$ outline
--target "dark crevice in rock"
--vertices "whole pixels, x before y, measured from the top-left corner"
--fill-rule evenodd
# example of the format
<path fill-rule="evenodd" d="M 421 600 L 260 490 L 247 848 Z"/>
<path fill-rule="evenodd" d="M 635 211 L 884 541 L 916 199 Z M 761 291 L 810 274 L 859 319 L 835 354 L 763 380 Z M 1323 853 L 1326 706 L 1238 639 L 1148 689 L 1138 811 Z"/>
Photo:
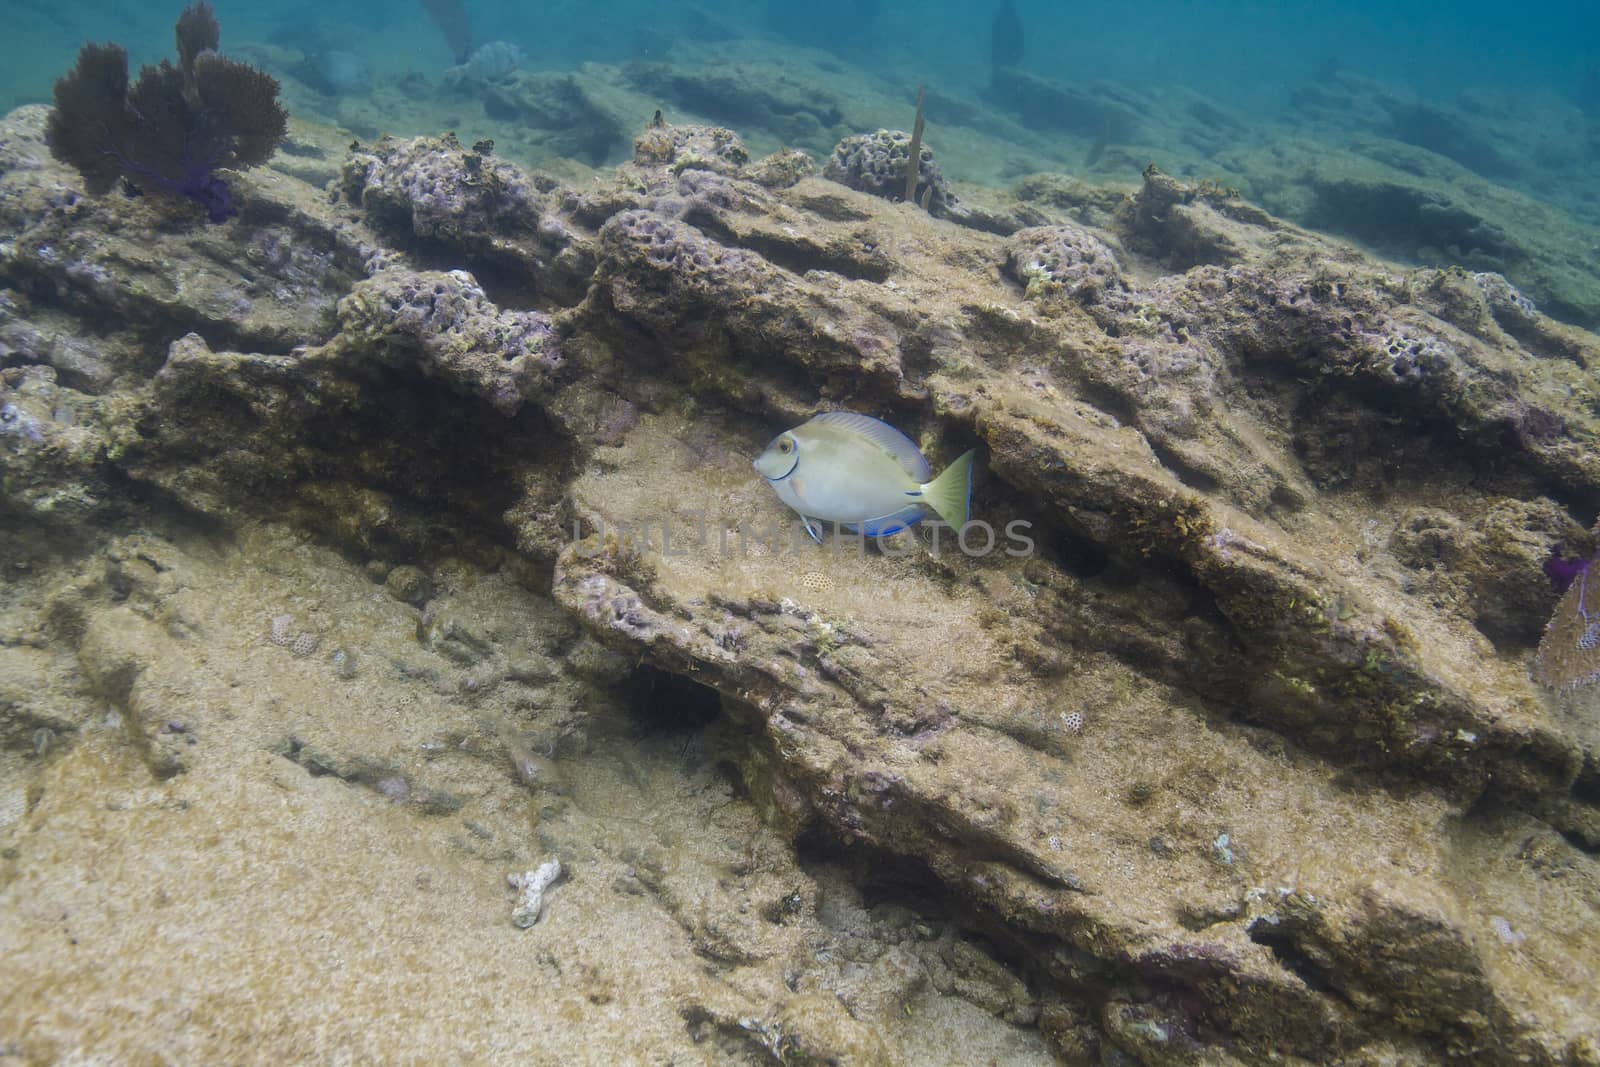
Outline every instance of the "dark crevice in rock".
<path fill-rule="evenodd" d="M 1369 382 L 1345 382 L 1341 388 L 1308 390 L 1292 408 L 1292 441 L 1303 470 L 1317 488 L 1327 490 L 1350 486 L 1376 493 L 1396 492 L 1403 486 L 1436 483 L 1447 472 L 1485 492 L 1520 497 L 1542 494 L 1558 499 L 1579 515 L 1600 506 L 1600 493 L 1585 492 L 1581 486 L 1554 481 L 1540 454 L 1508 444 L 1505 430 L 1484 427 L 1484 434 L 1464 433 L 1462 427 L 1439 415 L 1426 399 L 1411 391 Z"/>
<path fill-rule="evenodd" d="M 1290 512 L 1297 512 L 1306 507 L 1307 503 L 1305 496 L 1289 486 L 1277 485 L 1270 491 L 1269 498 L 1273 507 Z"/>
<path fill-rule="evenodd" d="M 797 195 L 795 199 L 798 205 L 831 222 L 854 222 L 865 221 L 873 217 L 868 213 L 863 211 L 843 195 L 806 193 Z"/>
<path fill-rule="evenodd" d="M 1196 694 L 1222 719 L 1240 718 L 1246 672 L 1244 638 L 1218 606 L 1214 592 L 1186 570 L 1144 555 L 1137 545 L 1103 543 L 1054 525 L 1036 525 L 1032 532 L 1041 558 L 1023 573 L 1040 587 L 1036 597 L 1037 617 L 1054 643 L 1072 649 L 1109 652 L 1138 673 L 1151 675 Z M 1035 669 L 1046 672 L 1057 659 L 1043 652 Z M 1113 628 L 1103 624 L 1107 617 L 1119 620 Z"/>
<path fill-rule="evenodd" d="M 1081 580 L 1088 580 L 1101 576 L 1112 564 L 1112 555 L 1105 545 L 1073 535 L 1064 529 L 1056 528 L 1044 535 L 1042 541 L 1052 560 L 1067 573 Z"/>
<path fill-rule="evenodd" d="M 1124 425 L 1139 425 L 1140 417 L 1137 406 L 1122 390 L 1103 383 L 1084 379 L 1077 384 L 1078 391 L 1085 401 L 1114 418 Z"/>
<path fill-rule="evenodd" d="M 1152 450 L 1160 461 L 1183 483 L 1190 488 L 1203 493 L 1214 493 L 1220 488 L 1220 484 L 1216 478 L 1192 464 L 1186 461 L 1173 450 L 1157 442 L 1147 435 Z"/>
<path fill-rule="evenodd" d="M 829 271 L 855 280 L 885 281 L 893 271 L 888 259 L 860 253 L 853 255 L 847 250 L 818 243 L 807 237 L 789 237 L 758 231 L 740 235 L 711 210 L 695 208 L 685 214 L 684 220 L 724 245 L 747 248 L 779 267 L 797 274 L 813 270 Z"/>
<path fill-rule="evenodd" d="M 761 401 L 815 395 L 816 385 L 805 369 L 785 359 L 767 358 L 769 353 L 746 347 L 746 340 L 733 337 L 719 321 L 692 314 L 681 315 L 667 335 L 614 306 L 604 288 L 600 288 L 577 326 L 580 332 L 605 343 L 611 350 L 627 352 L 631 377 L 658 375 L 674 380 L 676 389 L 688 387 L 708 409 L 707 416 L 727 419 L 761 413 L 769 438 L 788 427 L 782 418 L 774 418 Z M 764 368 L 760 383 L 750 380 L 739 368 L 747 360 L 759 360 Z M 727 405 L 720 413 L 715 409 L 719 400 Z"/>
<path fill-rule="evenodd" d="M 463 255 L 461 248 L 440 241 L 413 238 L 405 246 L 406 253 L 421 269 L 443 271 L 468 270 L 495 305 L 508 310 L 556 310 L 570 305 L 571 301 L 555 299 L 553 294 L 544 292 L 525 264 L 514 257 L 496 254 L 493 249 L 476 249 L 471 255 Z"/>
<path fill-rule="evenodd" d="M 951 891 L 931 868 L 920 860 L 862 844 L 844 844 L 814 827 L 795 842 L 801 868 L 826 887 L 832 874 L 847 879 L 863 907 L 878 913 L 909 913 L 915 930 L 955 930 L 947 948 L 983 961 L 997 973 L 1014 975 L 1049 1013 L 1068 1008 L 1096 1043 L 1115 1039 L 1101 1026 L 1081 1020 L 1105 1017 L 1108 1006 L 1118 1001 L 1136 1001 L 1160 1019 L 1175 1045 L 1198 1055 L 1205 1046 L 1239 1040 L 1243 1035 L 1230 1031 L 1230 1019 L 1217 1010 L 1218 988 L 1228 984 L 1238 965 L 1226 953 L 1205 945 L 1162 950 L 1132 959 L 1102 959 L 1046 932 L 1021 930 Z M 837 920 L 825 889 L 817 908 L 825 924 Z M 1338 992 L 1327 984 L 1317 992 Z"/>
<path fill-rule="evenodd" d="M 963 938 L 1000 964 L 1025 977 L 1031 985 L 1049 981 L 1041 961 L 1053 954 L 1072 956 L 1072 950 L 1049 936 L 1021 935 L 985 909 L 979 908 L 949 889 L 932 868 L 918 858 L 859 843 L 845 843 L 814 824 L 795 840 L 796 858 L 805 872 L 826 884 L 829 871 L 843 877 L 860 896 L 861 905 L 869 909 L 901 910 L 933 926 L 950 925 L 960 930 Z M 1098 961 L 1084 957 L 1090 969 L 1099 970 Z M 826 911 L 826 897 L 820 910 Z"/>
<path fill-rule="evenodd" d="M 478 398 L 454 392 L 404 360 L 389 366 L 358 363 L 329 371 L 327 364 L 269 365 L 251 356 L 224 373 L 184 371 L 165 380 L 163 393 L 140 422 L 141 443 L 127 449 L 119 468 L 148 494 L 157 494 L 222 524 L 234 509 L 290 520 L 367 557 L 410 559 L 453 553 L 487 558 L 513 542 L 503 516 L 522 499 L 522 473 L 562 435 L 531 405 L 508 417 Z M 203 479 L 190 467 L 204 461 L 215 465 Z M 365 446 L 372 439 L 388 442 L 384 451 Z M 277 456 L 276 464 L 262 464 L 262 456 Z"/>
<path fill-rule="evenodd" d="M 921 860 L 864 845 L 846 845 L 816 822 L 795 840 L 796 854 L 802 869 L 814 874 L 829 866 L 844 870 L 868 906 L 894 900 L 917 913 L 945 915 L 960 903 L 948 895 L 934 872 Z"/>
<path fill-rule="evenodd" d="M 1572 791 L 1574 798 L 1588 804 L 1600 807 L 1600 752 L 1591 752 L 1585 767 L 1574 782 Z"/>
<path fill-rule="evenodd" d="M 315 331 L 303 334 L 253 330 L 237 319 L 227 316 L 181 316 L 158 304 L 127 304 L 111 309 L 97 296 L 63 291 L 58 286 L 27 278 L 7 279 L 0 274 L 0 285 L 11 284 L 44 306 L 77 314 L 77 328 L 90 336 L 126 331 L 137 339 L 133 349 L 146 354 L 142 364 L 126 368 L 147 376 L 159 369 L 166 350 L 176 340 L 190 334 L 198 334 L 212 348 L 286 356 L 304 344 L 316 343 L 334 334 L 334 325 L 331 304 Z M 69 375 L 61 384 L 74 387 Z M 199 308 L 180 309 L 198 312 Z"/>
<path fill-rule="evenodd" d="M 510 536 L 501 519 L 518 500 L 514 456 L 532 453 L 547 433 L 536 418 L 505 420 L 468 403 L 455 412 L 420 378 L 360 413 L 344 412 L 345 417 L 309 423 L 303 430 L 327 456 L 345 456 L 345 463 L 308 470 L 296 491 L 298 519 L 339 539 L 351 507 L 364 509 L 379 504 L 373 493 L 401 505 L 389 522 L 364 528 L 373 536 L 362 548 L 385 557 L 400 558 L 461 550 L 471 545 L 508 544 Z M 379 463 L 362 456 L 355 443 L 366 435 L 381 432 L 394 435 L 396 448 Z M 492 426 L 502 434 L 484 431 Z"/>
<path fill-rule="evenodd" d="M 632 681 L 630 705 L 640 729 L 646 733 L 676 735 L 697 733 L 722 716 L 721 697 L 717 691 L 686 676 L 670 673 L 651 665 L 644 665 L 635 671 Z"/>
<path fill-rule="evenodd" d="M 1313 991 L 1319 993 L 1340 993 L 1339 987 L 1334 975 L 1315 960 L 1295 943 L 1291 932 L 1269 921 L 1259 919 L 1249 924 L 1248 931 L 1252 942 L 1265 946 L 1279 963 L 1298 977 Z"/>

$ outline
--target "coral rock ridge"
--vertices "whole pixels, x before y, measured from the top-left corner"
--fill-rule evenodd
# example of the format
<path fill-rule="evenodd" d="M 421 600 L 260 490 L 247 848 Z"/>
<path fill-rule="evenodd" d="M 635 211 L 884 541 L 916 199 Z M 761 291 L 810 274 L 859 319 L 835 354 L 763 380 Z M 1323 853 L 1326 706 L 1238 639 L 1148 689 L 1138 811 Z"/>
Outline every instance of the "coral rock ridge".
<path fill-rule="evenodd" d="M 1100 1044 L 1134 1062 L 1595 1063 L 1600 735 L 1592 705 L 1536 688 L 1526 666 L 1554 601 L 1540 568 L 1557 544 L 1582 544 L 1600 480 L 1592 378 L 1600 342 L 1516 302 L 1499 276 L 1400 268 L 1274 218 L 1231 194 L 1151 172 L 1106 228 L 1093 230 L 1062 214 L 1003 236 L 851 189 L 782 159 L 752 160 L 729 130 L 652 127 L 612 178 L 577 191 L 444 137 L 354 145 L 328 196 L 289 176 L 259 177 L 258 274 L 220 290 L 169 283 L 214 261 L 206 233 L 168 233 L 136 201 L 63 204 L 64 175 L 38 153 L 0 171 L 0 218 L 19 223 L 0 260 L 0 493 L 7 556 L 47 561 L 69 551 L 60 531 L 172 513 L 224 527 L 270 514 L 355 552 L 531 567 L 563 610 L 615 653 L 708 688 L 741 742 L 735 772 L 782 832 L 917 865 L 1020 961 L 1031 1005 L 990 997 L 1068 1059 Z M 1031 523 L 1031 556 L 753 551 L 738 523 L 787 519 L 747 462 L 772 432 L 828 407 L 870 411 L 904 429 L 938 465 L 978 445 L 989 473 L 974 505 L 992 524 Z M 59 243 L 58 211 L 132 232 L 153 254 Z M 38 108 L 10 116 L 0 145 L 38 144 Z M 619 526 L 644 519 L 691 541 L 675 552 Z M 684 1016 L 728 1032 L 754 1027 L 703 1004 Z M 53 335 L 104 336 L 96 367 Z M 759 955 L 701 933 L 709 952 L 752 965 Z M 319 251 L 314 263 L 276 243 L 290 237 Z"/>

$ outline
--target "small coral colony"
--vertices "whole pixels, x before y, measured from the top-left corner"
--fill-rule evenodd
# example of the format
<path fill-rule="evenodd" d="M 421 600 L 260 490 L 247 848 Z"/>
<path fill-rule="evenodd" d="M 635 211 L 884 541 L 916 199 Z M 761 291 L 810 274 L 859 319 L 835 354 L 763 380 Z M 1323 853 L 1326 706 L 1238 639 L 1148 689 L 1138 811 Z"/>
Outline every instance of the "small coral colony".
<path fill-rule="evenodd" d="M 287 115 L 278 102 L 279 82 L 258 69 L 216 54 L 221 30 L 210 4 L 200 0 L 183 10 L 176 24 L 178 62 L 144 67 L 130 86 L 126 49 L 114 44 L 84 44 L 72 69 L 57 82 L 47 135 L 54 158 L 77 169 L 90 193 L 104 195 L 120 182 L 128 196 L 147 194 L 198 203 L 211 223 L 222 223 L 239 214 L 233 193 L 218 172 L 244 170 L 268 161 L 286 132 Z M 1562 595 L 1532 665 L 1533 679 L 1558 691 L 1569 691 L 1600 681 L 1600 607 L 1588 608 L 1592 557 L 1567 558 L 1556 552 L 1544 569 Z M 464 59 L 467 44 L 458 2 L 424 0 L 424 7 L 444 26 L 461 30 L 450 35 Z"/>
<path fill-rule="evenodd" d="M 245 169 L 267 161 L 286 132 L 287 115 L 277 101 L 278 81 L 251 66 L 217 55 L 221 29 L 209 4 L 200 0 L 184 10 L 176 23 L 178 62 L 143 67 L 137 81 L 130 86 L 126 50 L 115 44 L 84 44 L 73 68 L 55 85 L 55 104 L 46 133 L 54 158 L 77 169 L 90 193 L 107 194 L 120 179 L 129 194 L 143 193 L 193 200 L 205 208 L 210 222 L 221 223 L 239 213 L 232 192 L 218 171 Z"/>

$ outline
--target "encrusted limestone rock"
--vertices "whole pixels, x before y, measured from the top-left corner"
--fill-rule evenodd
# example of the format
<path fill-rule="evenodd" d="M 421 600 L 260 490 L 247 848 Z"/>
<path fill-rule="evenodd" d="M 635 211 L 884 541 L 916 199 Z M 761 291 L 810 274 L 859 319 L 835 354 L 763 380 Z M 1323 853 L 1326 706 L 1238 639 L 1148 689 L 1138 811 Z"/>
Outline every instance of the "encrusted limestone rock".
<path fill-rule="evenodd" d="M 55 550 L 90 534 L 94 526 L 117 512 L 121 505 L 100 472 L 106 438 L 100 422 L 100 403 L 80 393 L 59 387 L 53 367 L 35 365 L 0 369 L 0 511 L 17 520 L 5 523 L 0 542 L 14 561 Z"/>
<path fill-rule="evenodd" d="M 353 151 L 343 168 L 339 191 L 350 203 L 359 207 L 372 226 L 399 246 L 448 247 L 468 265 L 483 262 L 502 270 L 513 265 L 529 285 L 559 301 L 579 292 L 593 266 L 586 244 L 550 201 L 554 185 L 494 156 L 492 143 L 465 148 L 451 134 L 441 138 L 396 139 L 388 137 Z"/>
<path fill-rule="evenodd" d="M 1005 272 L 1022 285 L 1029 299 L 1047 300 L 1054 297 L 1063 297 L 1085 303 L 1097 302 L 1106 289 L 1125 288 L 1115 254 L 1105 241 L 1083 228 L 1069 225 L 1023 228 L 1007 241 Z"/>
<path fill-rule="evenodd" d="M 673 1032 L 783 1055 L 881 1055 L 917 1034 L 846 1012 L 882 1013 L 899 996 L 948 996 L 1059 1051 L 1157 1063 L 1269 1059 L 1572 1063 L 1594 1058 L 1589 990 L 1600 949 L 1590 886 L 1599 790 L 1591 709 L 1550 700 L 1527 679 L 1533 620 L 1555 601 L 1536 566 L 1578 523 L 1558 502 L 1587 500 L 1600 476 L 1591 381 L 1600 343 L 1533 315 L 1514 330 L 1503 294 L 1464 271 L 1405 271 L 1270 218 L 1230 192 L 1152 174 L 1104 232 L 1063 228 L 1006 241 L 810 177 L 786 185 L 645 156 L 579 194 L 494 166 L 504 202 L 467 183 L 468 153 L 447 142 L 392 142 L 356 156 L 351 198 L 406 251 L 460 261 L 451 272 L 410 270 L 400 256 L 345 294 L 327 337 L 276 354 L 227 350 L 193 334 L 150 356 L 137 383 L 96 397 L 95 471 L 53 468 L 20 446 L 49 431 L 33 405 L 0 446 L 7 500 L 39 500 L 32 477 L 147 489 L 140 506 L 174 524 L 204 513 L 207 545 L 267 514 L 366 557 L 426 563 L 442 587 L 420 619 L 348 567 L 349 614 L 383 622 L 357 686 L 341 683 L 324 655 L 297 658 L 258 639 L 270 613 L 330 611 L 321 584 L 238 609 L 242 647 L 353 699 L 370 683 L 386 697 L 341 728 L 374 729 L 418 699 L 428 706 L 377 750 L 289 734 L 272 751 L 296 789 L 360 787 L 370 808 L 464 820 L 447 847 L 491 855 L 497 881 L 537 802 L 540 852 L 592 856 L 619 908 L 677 930 L 673 944 L 739 976 L 674 994 Z M 212 618 L 171 556 L 149 547 L 92 568 L 44 614 L 95 693 L 138 717 L 134 741 L 155 773 L 193 777 L 236 701 L 259 701 L 240 768 L 261 765 L 263 723 L 312 733 L 323 697 L 277 703 L 194 668 L 164 674 L 139 665 L 202 645 Z M 875 412 L 910 434 L 937 466 L 975 445 L 986 455 L 974 514 L 1028 534 L 1023 552 L 920 534 L 897 551 L 777 543 L 759 530 L 791 518 L 748 462 L 773 432 L 828 407 Z M 1030 978 L 952 933 L 862 938 L 794 858 L 799 837 L 939 886 Z M 708 797 L 669 849 L 596 819 L 572 829 L 588 788 L 626 779 L 655 819 Z M 512 647 L 539 598 L 519 592 L 484 624 L 451 602 L 473 585 L 546 589 L 590 637 L 551 633 L 536 651 Z M 598 676 L 639 697 L 631 727 L 586 734 L 608 698 L 587 687 Z M 580 752 L 604 770 L 529 789 L 532 752 L 556 765 Z M 716 742 L 652 741 L 640 721 L 716 720 Z M 1017 289 L 1032 261 L 1075 280 L 1059 302 Z M 22 314 L 87 315 L 71 292 Z M 6 386 L 42 390 L 48 376 L 32 358 Z M 7 279 L 54 278 L 50 265 L 22 258 Z M 566 1002 L 608 1003 L 604 973 Z M 353 648 L 359 626 L 305 626 Z M 591 975 L 615 964 L 603 951 L 561 973 Z M 637 774 L 635 750 L 672 755 Z M 42 507 L 9 512 L 44 530 Z"/>
<path fill-rule="evenodd" d="M 824 176 L 859 191 L 890 199 L 904 199 L 910 150 L 910 135 L 902 131 L 879 130 L 873 133 L 851 136 L 839 142 L 824 168 Z M 950 189 L 931 148 L 924 144 L 920 146 L 920 160 L 915 199 L 933 214 L 946 214 L 956 206 L 958 200 Z"/>
<path fill-rule="evenodd" d="M 703 169 L 725 174 L 734 174 L 749 163 L 751 158 L 743 143 L 733 131 L 721 127 L 677 126 L 662 123 L 649 125 L 634 141 L 634 163 L 648 167 L 666 166 L 676 173 L 688 169 Z"/>
<path fill-rule="evenodd" d="M 460 270 L 448 272 L 385 271 L 357 285 L 338 307 L 346 338 L 358 346 L 369 347 L 388 362 L 412 362 L 424 375 L 445 378 L 456 390 L 481 397 L 505 415 L 513 415 L 532 393 L 549 388 L 551 379 L 565 362 L 548 316 L 535 311 L 504 311 L 490 302 L 471 274 Z"/>
<path fill-rule="evenodd" d="M 241 217 L 221 227 L 181 218 L 182 207 L 166 197 L 85 197 L 76 171 L 53 161 L 43 135 L 48 108 L 30 105 L 0 121 L 0 258 L 0 276 L 9 284 L 24 278 L 32 291 L 49 294 L 41 309 L 50 318 L 66 313 L 95 324 L 84 336 L 108 332 L 138 337 L 137 351 L 121 336 L 111 350 L 140 374 L 153 369 L 150 350 L 186 333 L 195 331 L 215 343 L 278 353 L 326 338 L 332 304 L 363 271 L 375 248 L 371 234 L 321 209 L 318 191 L 304 182 L 260 168 L 238 175 Z M 65 367 L 82 362 L 81 349 L 67 344 L 50 355 Z M 36 325 L 60 337 L 60 319 Z"/>
<path fill-rule="evenodd" d="M 342 171 L 341 190 L 351 201 L 366 210 L 383 229 L 411 233 L 420 238 L 457 242 L 467 238 L 488 239 L 492 234 L 528 231 L 537 226 L 545 210 L 545 199 L 526 173 L 490 153 L 465 148 L 453 138 L 400 140 L 385 137 L 370 147 L 353 150 Z"/>

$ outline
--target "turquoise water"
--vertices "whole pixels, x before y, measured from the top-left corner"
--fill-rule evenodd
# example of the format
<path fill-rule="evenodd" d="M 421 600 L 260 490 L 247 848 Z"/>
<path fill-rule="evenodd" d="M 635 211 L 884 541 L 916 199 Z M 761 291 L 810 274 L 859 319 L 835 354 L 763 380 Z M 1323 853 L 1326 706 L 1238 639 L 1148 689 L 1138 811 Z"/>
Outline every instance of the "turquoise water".
<path fill-rule="evenodd" d="M 1330 60 L 1352 73 L 1417 90 L 1445 102 L 1461 91 L 1497 89 L 1573 98 L 1600 56 L 1600 8 L 1574 0 L 1518 8 L 1480 3 L 1325 4 L 1154 2 L 1132 5 L 1069 4 L 1022 0 L 1015 6 L 1027 36 L 1022 68 L 1066 80 L 1107 78 L 1137 84 L 1173 82 L 1239 102 L 1293 86 Z M 806 3 L 523 3 L 469 0 L 465 5 L 479 43 L 500 38 L 518 43 L 541 67 L 560 68 L 587 61 L 612 63 L 650 57 L 676 39 L 735 36 L 757 60 L 765 51 L 797 44 L 827 49 L 878 74 L 975 83 L 987 71 L 992 4 L 856 3 L 834 0 Z M 81 41 L 115 39 L 144 59 L 165 55 L 174 12 L 167 6 L 10 0 L 5 5 L 11 37 L 4 88 L 7 104 L 46 98 L 53 72 L 66 67 Z M 281 2 L 217 5 L 231 42 L 328 37 L 380 67 L 426 70 L 450 56 L 418 4 Z"/>
<path fill-rule="evenodd" d="M 465 0 L 432 19 L 421 1 L 239 4 L 219 3 L 223 49 L 277 76 L 291 114 L 366 138 L 456 131 L 464 140 L 493 139 L 504 157 L 569 178 L 628 159 L 633 136 L 659 107 L 670 121 L 728 124 L 758 153 L 796 146 L 823 160 L 841 138 L 882 127 L 909 129 L 917 86 L 929 88 L 927 141 L 950 179 L 1004 190 L 1033 172 L 1064 174 L 1108 185 L 1132 185 L 1149 162 L 1184 178 L 1214 181 L 1293 221 L 1350 239 L 1401 262 L 1500 271 L 1552 314 L 1592 328 L 1600 323 L 1600 300 L 1582 297 L 1600 269 L 1600 10 L 1573 0 L 1516 10 L 1481 3 L 1317 4 L 1158 2 L 1133 5 L 849 2 L 553 3 Z M 9 0 L 9 62 L 0 66 L 0 104 L 49 102 L 52 85 L 86 39 L 119 41 L 139 64 L 169 55 L 177 6 Z M 460 42 L 493 58 L 487 67 L 453 72 Z"/>

